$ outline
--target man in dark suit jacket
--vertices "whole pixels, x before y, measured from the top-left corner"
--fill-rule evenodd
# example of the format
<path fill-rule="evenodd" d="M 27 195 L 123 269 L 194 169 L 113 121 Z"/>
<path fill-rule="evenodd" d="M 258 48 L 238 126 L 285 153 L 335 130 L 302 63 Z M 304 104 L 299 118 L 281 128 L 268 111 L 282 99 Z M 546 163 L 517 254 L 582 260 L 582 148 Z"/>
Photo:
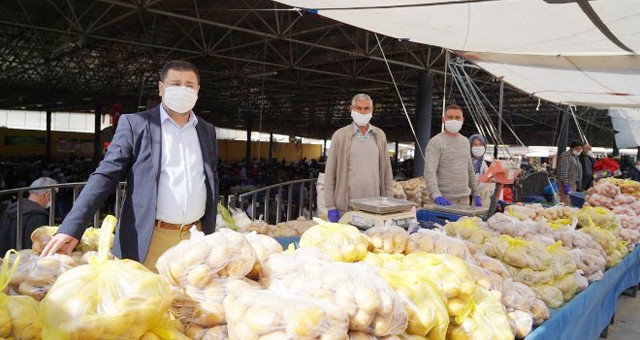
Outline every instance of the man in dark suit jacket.
<path fill-rule="evenodd" d="M 43 251 L 43 257 L 60 251 L 69 254 L 77 244 L 93 215 L 122 180 L 127 179 L 126 194 L 112 252 L 115 256 L 140 261 L 150 268 L 155 270 L 155 260 L 167 249 L 188 236 L 188 229 L 192 224 L 199 225 L 206 234 L 214 232 L 217 210 L 218 182 L 216 168 L 218 156 L 215 130 L 214 126 L 195 116 L 192 110 L 195 104 L 200 86 L 198 71 L 191 63 L 184 61 L 171 61 L 164 66 L 159 83 L 159 94 L 162 98 L 162 104 L 150 110 L 121 116 L 116 131 L 103 160 L 88 181 L 57 233 Z"/>
<path fill-rule="evenodd" d="M 593 185 L 594 179 L 594 168 L 595 160 L 591 151 L 592 147 L 588 144 L 584 144 L 582 152 L 579 157 L 580 162 L 582 166 L 582 171 L 581 188 L 578 188 L 582 191 L 586 191 Z"/>

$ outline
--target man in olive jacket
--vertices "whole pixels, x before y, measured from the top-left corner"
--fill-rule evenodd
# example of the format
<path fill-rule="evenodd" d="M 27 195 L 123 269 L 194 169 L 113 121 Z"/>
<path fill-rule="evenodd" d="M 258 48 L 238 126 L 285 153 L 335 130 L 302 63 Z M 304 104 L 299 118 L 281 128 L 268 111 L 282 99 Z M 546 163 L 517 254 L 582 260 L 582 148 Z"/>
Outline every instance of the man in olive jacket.
<path fill-rule="evenodd" d="M 393 177 L 390 160 L 388 155 L 386 134 L 380 129 L 369 124 L 373 111 L 373 102 L 367 94 L 358 94 L 353 97 L 350 109 L 353 122 L 349 125 L 339 129 L 333 134 L 325 171 L 325 203 L 328 210 L 328 220 L 336 223 L 349 208 L 350 199 L 385 196 L 393 198 Z"/>

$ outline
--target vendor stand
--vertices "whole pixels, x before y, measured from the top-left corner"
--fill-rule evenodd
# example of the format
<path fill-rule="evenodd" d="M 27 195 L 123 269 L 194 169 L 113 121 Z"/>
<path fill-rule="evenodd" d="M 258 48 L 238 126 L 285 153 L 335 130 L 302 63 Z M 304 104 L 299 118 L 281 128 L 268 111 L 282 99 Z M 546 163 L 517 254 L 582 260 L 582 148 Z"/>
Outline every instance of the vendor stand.
<path fill-rule="evenodd" d="M 557 310 L 551 310 L 550 318 L 543 323 L 527 336 L 526 340 L 549 339 L 597 339 L 601 333 L 608 327 L 615 313 L 618 298 L 622 292 L 631 287 L 637 286 L 640 281 L 640 247 L 636 247 L 633 251 L 626 256 L 619 264 L 606 271 L 602 280 L 591 283 L 586 289 L 578 294 L 571 300 Z"/>

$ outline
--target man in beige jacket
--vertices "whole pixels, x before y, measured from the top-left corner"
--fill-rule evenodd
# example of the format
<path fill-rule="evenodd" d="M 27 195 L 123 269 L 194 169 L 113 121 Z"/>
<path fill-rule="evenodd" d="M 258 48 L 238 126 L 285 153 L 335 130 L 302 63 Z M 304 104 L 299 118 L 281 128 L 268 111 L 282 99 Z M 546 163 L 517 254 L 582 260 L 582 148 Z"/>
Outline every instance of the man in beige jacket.
<path fill-rule="evenodd" d="M 330 222 L 337 222 L 340 218 L 349 208 L 350 199 L 385 196 L 393 197 L 393 178 L 390 160 L 388 155 L 386 134 L 380 129 L 369 124 L 373 111 L 373 101 L 367 94 L 358 94 L 353 97 L 350 109 L 353 122 L 349 125 L 339 129 L 333 134 L 325 171 L 325 203 L 328 210 L 328 218 Z"/>

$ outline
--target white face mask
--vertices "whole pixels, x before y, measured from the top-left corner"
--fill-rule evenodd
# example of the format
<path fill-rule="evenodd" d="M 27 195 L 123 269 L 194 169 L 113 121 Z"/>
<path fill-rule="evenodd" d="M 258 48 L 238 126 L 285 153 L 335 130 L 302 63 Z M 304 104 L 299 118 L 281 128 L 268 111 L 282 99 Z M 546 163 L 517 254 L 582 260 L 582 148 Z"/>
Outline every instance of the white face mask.
<path fill-rule="evenodd" d="M 189 88 L 185 86 L 169 86 L 165 87 L 163 96 L 162 101 L 168 108 L 177 113 L 187 113 L 191 111 L 195 105 L 198 98 L 198 93 L 193 89 Z"/>
<path fill-rule="evenodd" d="M 576 155 L 576 157 L 580 155 L 581 151 L 574 151 L 572 152 L 575 157 Z"/>
<path fill-rule="evenodd" d="M 45 208 L 45 209 L 49 209 L 51 206 L 51 200 L 49 200 L 46 205 Z"/>
<path fill-rule="evenodd" d="M 636 165 L 635 168 L 640 171 L 640 165 Z"/>
<path fill-rule="evenodd" d="M 364 114 L 362 114 L 356 111 L 351 111 L 351 116 L 356 125 L 361 126 L 366 126 L 369 122 L 372 117 L 372 113 Z"/>
<path fill-rule="evenodd" d="M 458 133 L 461 129 L 463 122 L 460 120 L 446 120 L 444 124 L 447 131 L 451 133 Z"/>
<path fill-rule="evenodd" d="M 589 157 L 595 158 L 595 156 L 592 151 L 588 151 L 587 154 Z"/>
<path fill-rule="evenodd" d="M 474 157 L 478 158 L 482 157 L 485 153 L 485 147 L 483 146 L 474 146 L 471 148 L 471 152 Z"/>

